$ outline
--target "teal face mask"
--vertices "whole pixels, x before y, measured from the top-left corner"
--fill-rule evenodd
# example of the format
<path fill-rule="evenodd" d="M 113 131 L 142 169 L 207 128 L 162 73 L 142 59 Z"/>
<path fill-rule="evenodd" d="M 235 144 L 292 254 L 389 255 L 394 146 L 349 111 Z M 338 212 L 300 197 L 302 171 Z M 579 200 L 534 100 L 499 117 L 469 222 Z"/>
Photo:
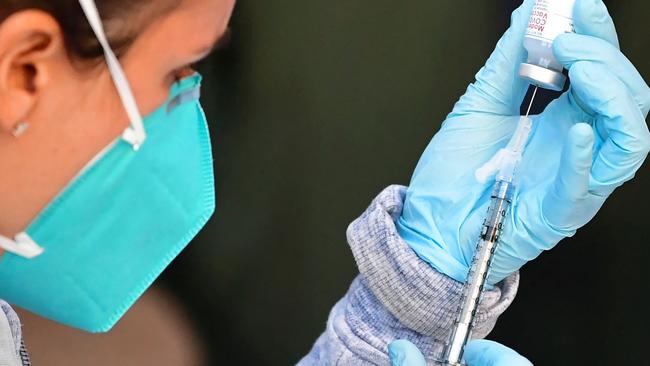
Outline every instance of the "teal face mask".
<path fill-rule="evenodd" d="M 71 182 L 25 230 L 14 239 L 0 238 L 0 247 L 7 251 L 0 259 L 0 298 L 50 319 L 92 332 L 108 331 L 207 222 L 215 207 L 212 159 L 209 135 L 205 118 L 198 101 L 200 79 L 198 75 L 184 79 L 173 86 L 167 102 L 142 121 L 121 69 L 110 49 L 105 48 L 108 64 L 132 123 L 123 136 L 105 149 Z M 80 0 L 99 39 L 103 40 L 103 31 L 93 2 Z"/>

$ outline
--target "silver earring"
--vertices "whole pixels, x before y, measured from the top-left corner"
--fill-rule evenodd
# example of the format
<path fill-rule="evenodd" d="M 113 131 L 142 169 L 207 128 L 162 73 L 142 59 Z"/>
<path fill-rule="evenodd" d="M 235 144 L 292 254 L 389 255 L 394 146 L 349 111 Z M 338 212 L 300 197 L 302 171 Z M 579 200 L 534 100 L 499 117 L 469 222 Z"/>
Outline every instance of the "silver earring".
<path fill-rule="evenodd" d="M 20 122 L 14 126 L 12 133 L 15 138 L 17 138 L 23 135 L 24 133 L 28 128 L 29 127 L 29 123 L 25 122 Z"/>

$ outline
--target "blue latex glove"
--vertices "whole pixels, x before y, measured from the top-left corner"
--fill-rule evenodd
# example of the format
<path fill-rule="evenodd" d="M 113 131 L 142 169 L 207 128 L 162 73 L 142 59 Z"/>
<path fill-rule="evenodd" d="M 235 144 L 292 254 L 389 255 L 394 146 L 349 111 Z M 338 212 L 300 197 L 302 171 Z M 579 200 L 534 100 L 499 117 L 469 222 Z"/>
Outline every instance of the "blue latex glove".
<path fill-rule="evenodd" d="M 474 340 L 469 342 L 465 348 L 464 358 L 469 366 L 532 366 L 531 362 L 513 350 L 498 343 L 486 340 Z M 427 365 L 424 357 L 414 344 L 405 340 L 399 340 L 392 343 L 388 346 L 390 359 L 393 366 L 425 366 Z"/>
<path fill-rule="evenodd" d="M 554 53 L 569 71 L 571 86 L 569 91 L 549 105 L 541 115 L 533 117 L 535 126 L 518 173 L 518 186 L 493 262 L 488 284 L 493 285 L 509 275 L 590 221 L 614 189 L 633 177 L 646 157 L 650 147 L 650 135 L 645 121 L 650 105 L 650 89 L 630 61 L 619 51 L 616 29 L 602 0 L 578 0 L 574 12 L 576 34 L 563 34 L 554 42 Z M 496 49 L 428 146 L 417 166 L 407 193 L 403 213 L 397 224 L 400 234 L 420 257 L 439 271 L 459 281 L 465 280 L 486 211 L 492 184 L 478 184 L 473 173 L 509 141 L 519 118 L 520 106 L 529 85 L 516 75 L 520 64 L 526 60 L 526 51 L 521 45 L 534 0 L 527 0 L 513 14 L 510 28 L 499 42 Z"/>
<path fill-rule="evenodd" d="M 423 355 L 415 345 L 406 340 L 397 340 L 388 345 L 389 356 L 392 366 L 427 366 L 426 361 Z"/>

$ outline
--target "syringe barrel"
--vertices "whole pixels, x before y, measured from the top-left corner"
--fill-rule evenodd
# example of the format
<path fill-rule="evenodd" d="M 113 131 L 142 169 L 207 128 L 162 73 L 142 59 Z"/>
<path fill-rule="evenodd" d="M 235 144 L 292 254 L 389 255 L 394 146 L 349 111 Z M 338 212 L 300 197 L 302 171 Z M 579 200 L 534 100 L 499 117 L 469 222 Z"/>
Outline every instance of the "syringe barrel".
<path fill-rule="evenodd" d="M 489 274 L 489 270 L 503 226 L 511 200 L 513 186 L 511 181 L 497 180 L 491 195 L 491 200 L 468 275 L 463 287 L 463 292 L 457 318 L 455 324 L 444 352 L 443 361 L 449 365 L 461 365 L 464 346 L 470 338 L 475 318 L 480 302 L 481 294 Z"/>
<path fill-rule="evenodd" d="M 536 0 L 529 21 L 524 40 L 524 46 L 528 52 L 527 62 L 522 64 L 519 71 L 519 75 L 534 85 L 547 89 L 559 91 L 563 89 L 567 79 L 562 72 L 564 68 L 555 57 L 552 48 L 553 41 L 561 34 L 574 31 L 573 18 L 573 8 L 576 0 Z"/>

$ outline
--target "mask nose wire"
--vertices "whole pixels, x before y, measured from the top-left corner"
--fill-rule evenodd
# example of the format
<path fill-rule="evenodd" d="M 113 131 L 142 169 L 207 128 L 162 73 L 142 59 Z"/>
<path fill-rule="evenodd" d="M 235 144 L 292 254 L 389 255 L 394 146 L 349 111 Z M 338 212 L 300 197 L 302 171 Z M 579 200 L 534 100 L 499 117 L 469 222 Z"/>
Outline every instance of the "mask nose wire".
<path fill-rule="evenodd" d="M 138 108 L 130 86 L 124 72 L 107 39 L 97 7 L 94 0 L 78 0 L 86 17 L 103 50 L 106 60 L 107 66 L 124 108 L 130 121 L 130 127 L 126 128 L 122 135 L 122 139 L 131 144 L 134 150 L 138 150 L 147 137 L 144 128 L 142 118 Z"/>

